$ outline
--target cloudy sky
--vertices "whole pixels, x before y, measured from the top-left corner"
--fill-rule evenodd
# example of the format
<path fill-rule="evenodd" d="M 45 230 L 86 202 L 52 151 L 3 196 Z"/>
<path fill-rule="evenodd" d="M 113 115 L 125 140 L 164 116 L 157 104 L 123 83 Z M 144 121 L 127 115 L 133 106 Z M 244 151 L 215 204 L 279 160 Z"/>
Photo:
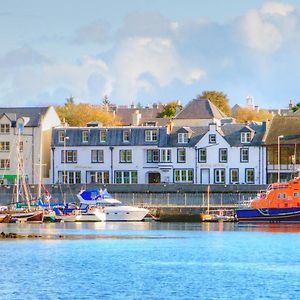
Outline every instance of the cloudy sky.
<path fill-rule="evenodd" d="M 256 104 L 266 108 L 287 106 L 290 99 L 300 102 L 300 2 L 296 0 L 277 2 L 254 0 L 225 0 L 104 0 L 43 0 L 0 0 L 0 106 L 62 104 L 68 96 L 73 95 L 78 102 L 100 103 L 106 94 L 113 103 L 122 104 L 164 102 L 180 99 L 184 104 L 204 90 L 217 90 L 227 94 L 231 104 L 244 103 L 247 96 L 253 96 Z"/>

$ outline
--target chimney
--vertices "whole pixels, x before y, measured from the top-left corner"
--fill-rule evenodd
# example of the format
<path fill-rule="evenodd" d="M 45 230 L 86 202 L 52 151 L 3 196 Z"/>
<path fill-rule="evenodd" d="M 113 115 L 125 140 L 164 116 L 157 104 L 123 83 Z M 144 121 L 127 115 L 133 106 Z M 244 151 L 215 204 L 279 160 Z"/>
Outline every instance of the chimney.
<path fill-rule="evenodd" d="M 134 111 L 132 115 L 132 125 L 134 126 L 138 126 L 140 124 L 141 118 L 141 114 L 138 109 Z"/>
<path fill-rule="evenodd" d="M 293 110 L 292 109 L 294 105 L 293 100 L 290 100 L 289 104 L 288 108 L 289 106 L 289 110 Z"/>

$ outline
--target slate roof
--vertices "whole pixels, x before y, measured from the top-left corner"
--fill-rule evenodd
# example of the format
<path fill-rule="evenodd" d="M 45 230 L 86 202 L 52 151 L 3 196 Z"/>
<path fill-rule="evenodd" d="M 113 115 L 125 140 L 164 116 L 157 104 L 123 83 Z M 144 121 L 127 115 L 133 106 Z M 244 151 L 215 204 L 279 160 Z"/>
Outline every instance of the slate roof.
<path fill-rule="evenodd" d="M 52 146 L 63 146 L 63 143 L 58 143 L 58 131 L 65 131 L 66 136 L 69 138 L 66 143 L 67 146 L 133 146 L 150 145 L 154 145 L 162 147 L 167 145 L 168 139 L 166 128 L 162 127 L 122 127 L 102 128 L 84 127 L 86 128 L 58 127 L 53 129 L 52 136 Z M 145 130 L 156 130 L 158 134 L 157 137 L 157 141 L 151 142 L 150 140 L 149 142 L 145 141 Z M 89 142 L 82 142 L 82 131 L 89 131 Z M 106 142 L 100 142 L 100 131 L 102 131 L 105 130 L 107 135 Z M 128 134 L 130 135 L 129 142 L 123 142 L 123 132 L 127 130 L 131 133 Z"/>
<path fill-rule="evenodd" d="M 293 116 L 288 115 L 290 116 L 277 116 L 273 118 L 270 124 L 268 131 L 266 135 L 265 142 L 266 145 L 277 145 L 278 141 L 278 136 L 282 135 L 285 137 L 280 139 L 280 144 L 300 144 L 300 116 L 292 115 Z"/>
<path fill-rule="evenodd" d="M 217 108 L 210 100 L 206 99 L 195 99 L 191 101 L 176 115 L 175 119 L 210 119 L 214 118 L 219 119 L 226 118 L 226 115 Z"/>
<path fill-rule="evenodd" d="M 134 113 L 138 110 L 141 115 L 140 124 L 138 125 L 141 125 L 147 122 L 151 121 L 156 122 L 159 126 L 163 126 L 166 121 L 166 119 L 162 118 L 157 118 L 157 116 L 163 109 L 163 105 L 159 104 L 160 105 L 155 105 L 152 107 L 144 107 L 140 108 L 134 107 L 128 107 L 120 106 L 110 107 L 110 111 L 114 111 L 116 116 L 121 122 L 124 125 L 128 126 L 132 125 L 132 117 Z"/>
<path fill-rule="evenodd" d="M 48 109 L 48 107 L 9 107 L 1 108 L 0 106 L 0 116 L 1 118 L 3 114 L 6 114 L 12 122 L 12 125 L 14 125 L 15 121 L 21 117 L 28 118 L 29 120 L 25 127 L 38 127 L 40 123 L 40 120 L 41 116 L 45 115 Z"/>
<path fill-rule="evenodd" d="M 189 127 L 190 130 L 192 134 L 191 135 L 188 141 L 188 143 L 182 144 L 183 143 L 178 143 L 178 133 L 182 132 L 186 132 L 186 129 L 183 130 L 184 127 L 174 127 L 170 135 L 169 144 L 172 147 L 191 147 L 195 146 L 198 142 L 208 131 L 208 126 L 200 126 L 198 127 Z"/>

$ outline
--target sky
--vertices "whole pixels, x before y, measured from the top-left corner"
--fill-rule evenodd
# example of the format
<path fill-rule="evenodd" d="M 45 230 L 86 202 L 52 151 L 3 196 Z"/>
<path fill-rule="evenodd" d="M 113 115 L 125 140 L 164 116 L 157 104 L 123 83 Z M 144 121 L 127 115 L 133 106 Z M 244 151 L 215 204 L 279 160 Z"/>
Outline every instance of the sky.
<path fill-rule="evenodd" d="M 0 106 L 36 106 L 64 104 L 67 97 L 74 96 L 76 102 L 87 102 L 99 105 L 106 94 L 112 103 L 123 105 L 137 104 L 148 105 L 154 103 L 178 100 L 185 104 L 207 89 L 224 92 L 228 97 L 232 106 L 237 103 L 245 105 L 247 96 L 253 97 L 255 105 L 265 108 L 287 107 L 290 100 L 299 103 L 300 61 L 300 2 L 296 0 L 292 1 L 230 0 L 104 0 L 43 0 L 0 0 Z"/>

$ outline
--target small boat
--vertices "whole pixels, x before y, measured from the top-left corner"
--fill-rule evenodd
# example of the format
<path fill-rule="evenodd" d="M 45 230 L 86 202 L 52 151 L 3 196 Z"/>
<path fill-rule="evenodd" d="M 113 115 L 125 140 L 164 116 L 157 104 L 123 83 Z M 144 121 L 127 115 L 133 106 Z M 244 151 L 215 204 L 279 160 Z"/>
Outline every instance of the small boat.
<path fill-rule="evenodd" d="M 8 214 L 4 215 L 0 215 L 0 223 L 9 223 L 11 219 L 11 216 Z"/>
<path fill-rule="evenodd" d="M 274 183 L 268 186 L 267 190 L 259 193 L 255 199 L 252 199 L 242 204 L 236 211 L 238 221 L 245 222 L 300 222 L 300 177 L 297 177 L 286 183 Z"/>

